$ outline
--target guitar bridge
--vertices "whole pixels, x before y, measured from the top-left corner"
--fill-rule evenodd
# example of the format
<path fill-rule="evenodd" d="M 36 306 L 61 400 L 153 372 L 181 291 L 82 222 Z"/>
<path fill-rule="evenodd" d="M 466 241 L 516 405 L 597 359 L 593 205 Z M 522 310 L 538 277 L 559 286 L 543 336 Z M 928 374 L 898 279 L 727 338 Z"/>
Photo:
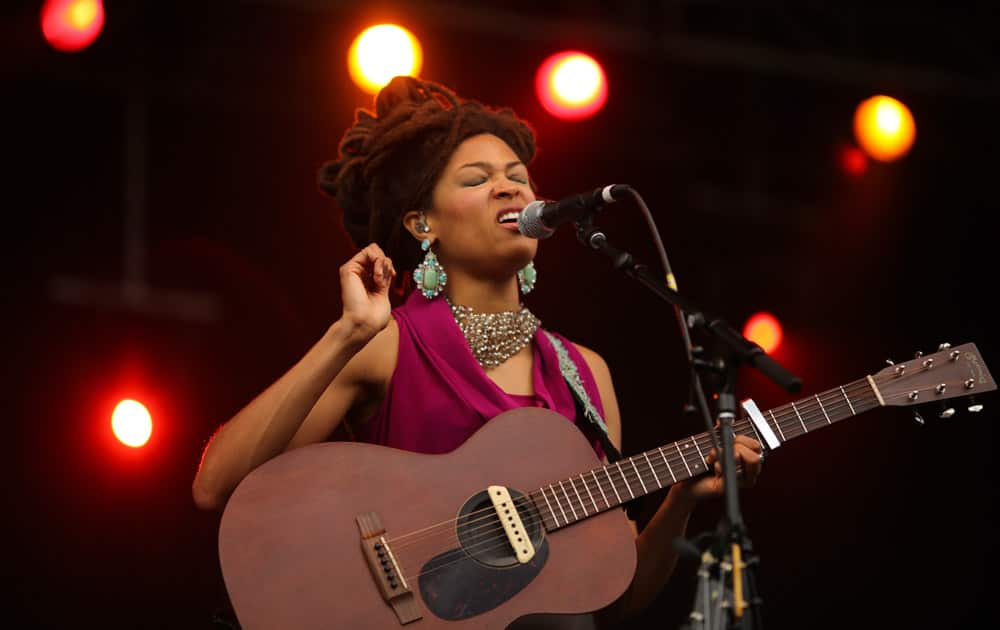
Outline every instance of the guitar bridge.
<path fill-rule="evenodd" d="M 411 591 L 389 546 L 384 537 L 385 530 L 377 513 L 371 512 L 355 517 L 361 533 L 361 545 L 374 579 L 383 597 L 396 614 L 400 624 L 404 625 L 422 618 L 414 595 Z"/>

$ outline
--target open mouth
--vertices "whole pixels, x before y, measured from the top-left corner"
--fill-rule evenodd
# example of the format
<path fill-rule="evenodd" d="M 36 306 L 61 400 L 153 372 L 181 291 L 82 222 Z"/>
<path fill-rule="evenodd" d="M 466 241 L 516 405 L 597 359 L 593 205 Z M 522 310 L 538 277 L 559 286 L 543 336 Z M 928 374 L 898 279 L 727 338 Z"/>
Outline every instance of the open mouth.
<path fill-rule="evenodd" d="M 497 218 L 497 222 L 503 225 L 515 224 L 516 226 L 520 212 L 515 210 L 511 210 L 509 211 L 505 211 L 500 213 Z"/>

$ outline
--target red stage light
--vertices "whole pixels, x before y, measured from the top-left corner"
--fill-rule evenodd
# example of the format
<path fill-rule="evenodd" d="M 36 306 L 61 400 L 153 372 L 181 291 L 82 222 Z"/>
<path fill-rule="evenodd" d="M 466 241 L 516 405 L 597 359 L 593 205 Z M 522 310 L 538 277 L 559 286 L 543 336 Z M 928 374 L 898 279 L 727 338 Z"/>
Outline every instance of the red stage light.
<path fill-rule="evenodd" d="M 771 314 L 766 312 L 758 312 L 749 318 L 744 327 L 743 336 L 758 344 L 765 352 L 769 354 L 779 347 L 783 335 L 781 326 L 777 319 Z"/>
<path fill-rule="evenodd" d="M 135 448 L 143 446 L 148 442 L 152 431 L 152 423 L 151 416 L 144 404 L 132 399 L 124 399 L 117 404 L 112 414 L 111 423 L 113 432 L 116 438 L 125 445 Z"/>
<path fill-rule="evenodd" d="M 103 27 L 105 16 L 102 0 L 46 0 L 41 12 L 41 25 L 44 36 L 52 47 L 63 52 L 75 52 L 87 47 L 97 38 Z"/>
<path fill-rule="evenodd" d="M 556 117 L 567 120 L 579 120 L 593 115 L 603 107 L 607 99 L 608 88 L 604 70 L 598 62 L 588 55 L 575 51 L 566 51 L 551 56 L 543 62 L 536 75 L 536 93 L 543 107 Z"/>
<path fill-rule="evenodd" d="M 868 158 L 862 150 L 856 147 L 850 146 L 844 146 L 839 151 L 838 159 L 840 166 L 847 174 L 858 177 L 862 175 L 867 171 L 868 165 Z"/>

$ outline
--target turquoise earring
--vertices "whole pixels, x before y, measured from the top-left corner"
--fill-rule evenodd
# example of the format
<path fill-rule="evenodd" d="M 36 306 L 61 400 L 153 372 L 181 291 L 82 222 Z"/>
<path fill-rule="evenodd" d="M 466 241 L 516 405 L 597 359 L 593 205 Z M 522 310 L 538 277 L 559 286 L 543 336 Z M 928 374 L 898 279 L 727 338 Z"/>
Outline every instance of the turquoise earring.
<path fill-rule="evenodd" d="M 534 289 L 537 281 L 537 273 L 533 263 L 531 262 L 516 273 L 521 293 L 526 295 Z"/>
<path fill-rule="evenodd" d="M 436 255 L 430 250 L 431 244 L 430 239 L 425 239 L 420 242 L 425 255 L 421 264 L 417 266 L 413 273 L 413 278 L 416 285 L 426 298 L 432 299 L 440 294 L 447 282 L 447 275 L 437 260 Z"/>

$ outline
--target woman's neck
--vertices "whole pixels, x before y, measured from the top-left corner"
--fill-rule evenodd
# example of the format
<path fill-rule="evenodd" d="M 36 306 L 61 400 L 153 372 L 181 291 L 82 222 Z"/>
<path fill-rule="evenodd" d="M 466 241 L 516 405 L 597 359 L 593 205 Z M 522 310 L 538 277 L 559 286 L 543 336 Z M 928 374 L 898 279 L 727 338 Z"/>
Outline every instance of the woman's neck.
<path fill-rule="evenodd" d="M 487 313 L 493 313 L 507 311 L 516 311 L 520 309 L 520 298 L 516 276 L 507 280 L 496 282 L 474 278 L 458 273 L 454 274 L 449 273 L 448 282 L 445 292 L 452 303 L 468 307 L 478 312 Z"/>

